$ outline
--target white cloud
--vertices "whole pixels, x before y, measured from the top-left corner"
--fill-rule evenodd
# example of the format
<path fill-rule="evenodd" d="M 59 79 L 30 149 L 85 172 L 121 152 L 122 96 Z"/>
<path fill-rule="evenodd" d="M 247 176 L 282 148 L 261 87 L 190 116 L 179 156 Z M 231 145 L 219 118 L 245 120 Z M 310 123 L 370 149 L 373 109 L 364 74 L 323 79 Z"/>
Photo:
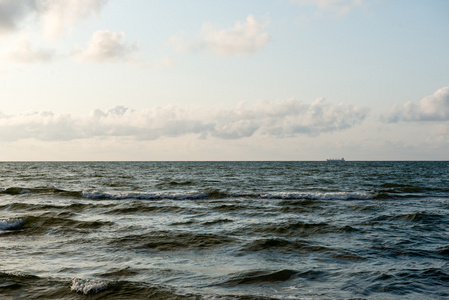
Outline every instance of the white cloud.
<path fill-rule="evenodd" d="M 201 30 L 201 34 L 206 48 L 209 48 L 219 55 L 246 54 L 252 54 L 258 51 L 262 48 L 269 42 L 270 38 L 269 34 L 264 32 L 265 26 L 261 24 L 251 15 L 246 18 L 246 23 L 237 22 L 233 28 L 220 30 L 216 28 L 213 24 L 208 23 L 204 24 Z"/>
<path fill-rule="evenodd" d="M 257 124 L 257 130 L 262 134 L 280 137 L 290 137 L 299 134 L 305 134 L 314 136 L 322 133 L 346 129 L 351 127 L 361 122 L 366 116 L 368 112 L 366 109 L 349 105 L 341 104 L 334 106 L 330 105 L 322 97 L 309 104 L 303 104 L 302 102 L 295 100 L 280 101 L 272 103 L 263 101 L 259 101 L 251 107 L 240 105 L 236 108 L 232 110 L 220 112 L 218 116 L 218 124 L 222 123 L 232 125 L 236 122 L 246 121 L 245 125 L 250 128 L 254 128 L 254 124 Z"/>
<path fill-rule="evenodd" d="M 401 106 L 395 105 L 387 116 L 380 116 L 383 121 L 392 123 L 402 121 L 449 121 L 449 87 L 443 87 L 435 92 L 434 94 L 424 98 L 418 103 L 408 102 Z"/>
<path fill-rule="evenodd" d="M 13 44 L 11 48 L 2 55 L 4 59 L 17 62 L 24 63 L 35 63 L 48 62 L 52 60 L 54 56 L 54 51 L 47 49 L 37 49 L 33 48 L 27 38 L 24 37 L 19 39 Z"/>
<path fill-rule="evenodd" d="M 300 4 L 298 5 L 305 6 L 316 7 L 320 11 L 330 11 L 335 12 L 340 15 L 346 14 L 355 8 L 361 6 L 365 0 L 290 0 L 291 3 Z"/>
<path fill-rule="evenodd" d="M 53 37 L 60 35 L 66 29 L 75 23 L 90 16 L 99 14 L 101 10 L 110 0 L 0 0 L 0 31 L 7 32 L 15 31 L 20 29 L 20 25 L 28 18 L 35 18 L 42 21 L 44 25 L 46 36 Z"/>
<path fill-rule="evenodd" d="M 96 31 L 93 35 L 85 50 L 77 50 L 73 52 L 72 56 L 78 60 L 98 63 L 122 61 L 130 62 L 137 61 L 132 56 L 139 50 L 139 46 L 136 42 L 128 46 L 125 42 L 125 33 L 116 33 L 108 31 Z"/>
<path fill-rule="evenodd" d="M 247 55 L 256 53 L 264 47 L 270 40 L 270 35 L 264 31 L 266 25 L 259 23 L 251 14 L 246 18 L 246 22 L 236 22 L 233 28 L 223 29 L 219 29 L 214 25 L 210 23 L 204 23 L 200 32 L 201 41 L 190 41 L 178 35 L 171 38 L 168 43 L 176 49 L 182 51 L 187 51 L 202 50 L 211 52 L 221 56 L 236 55 Z"/>
<path fill-rule="evenodd" d="M 87 18 L 93 15 L 99 15 L 102 9 L 110 0 L 46 0 L 44 6 L 42 16 L 45 26 L 45 31 L 48 36 L 59 36 L 64 30 L 80 20 Z"/>
<path fill-rule="evenodd" d="M 26 19 L 26 18 L 30 13 L 35 12 L 38 8 L 38 0 L 0 0 L 0 32 L 14 31 L 14 30 L 18 29 L 19 24 Z"/>
<path fill-rule="evenodd" d="M 449 145 L 449 122 L 443 122 L 445 123 L 440 123 L 434 127 L 432 131 L 431 130 L 431 134 L 437 142 L 444 143 L 448 145 Z"/>
<path fill-rule="evenodd" d="M 316 136 L 322 133 L 343 130 L 354 126 L 362 122 L 368 113 L 366 109 L 343 104 L 337 105 L 330 105 L 323 99 L 319 99 L 310 104 L 304 104 L 296 100 L 277 101 L 273 103 L 262 101 L 249 105 L 242 104 L 230 109 L 214 109 L 202 107 L 183 107 L 175 106 L 157 107 L 150 109 L 134 110 L 119 106 L 106 111 L 96 110 L 86 116 L 76 116 L 68 114 L 55 114 L 51 112 L 39 112 L 15 115 L 0 115 L 0 140 L 12 141 L 29 138 L 46 141 L 71 140 L 104 137 L 129 137 L 139 140 L 153 140 L 164 137 L 176 137 L 193 134 L 203 138 L 210 136 L 222 139 L 236 139 L 250 137 L 256 134 L 280 138 L 285 137 L 291 137 L 301 134 Z"/>

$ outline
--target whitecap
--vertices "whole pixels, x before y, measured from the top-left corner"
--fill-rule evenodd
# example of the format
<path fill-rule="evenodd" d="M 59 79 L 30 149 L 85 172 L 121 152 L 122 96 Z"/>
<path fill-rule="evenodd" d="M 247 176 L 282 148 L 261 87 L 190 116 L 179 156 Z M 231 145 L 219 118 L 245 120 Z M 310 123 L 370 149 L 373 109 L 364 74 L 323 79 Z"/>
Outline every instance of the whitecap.
<path fill-rule="evenodd" d="M 361 200 L 372 199 L 376 196 L 370 194 L 354 192 L 355 193 L 347 192 L 338 192 L 316 193 L 310 193 L 288 192 L 279 192 L 275 193 L 266 193 L 260 194 L 260 198 L 275 199 L 296 199 L 319 200 Z"/>
<path fill-rule="evenodd" d="M 71 291 L 77 292 L 78 293 L 82 293 L 86 295 L 92 293 L 97 293 L 107 288 L 107 283 L 103 281 L 91 280 L 85 280 L 78 278 L 73 278 L 72 281 Z"/>
<path fill-rule="evenodd" d="M 88 192 L 84 191 L 80 194 L 85 198 L 92 199 L 101 199 L 120 200 L 127 199 L 150 200 L 156 200 L 167 199 L 178 200 L 199 199 L 207 197 L 208 195 L 207 193 L 197 192 L 171 193 L 156 192 L 154 193 L 138 193 L 134 192 L 114 193 L 102 192 L 96 191 Z"/>
<path fill-rule="evenodd" d="M 22 225 L 23 224 L 23 220 L 21 219 L 16 219 L 14 220 L 0 220 L 0 230 L 11 230 L 16 228 Z"/>

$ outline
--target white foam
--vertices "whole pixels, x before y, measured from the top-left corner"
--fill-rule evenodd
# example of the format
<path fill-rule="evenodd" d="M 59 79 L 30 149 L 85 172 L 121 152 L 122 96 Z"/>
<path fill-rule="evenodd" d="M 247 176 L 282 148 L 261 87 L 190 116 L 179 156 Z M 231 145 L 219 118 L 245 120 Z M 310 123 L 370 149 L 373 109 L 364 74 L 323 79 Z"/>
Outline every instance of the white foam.
<path fill-rule="evenodd" d="M 229 296 L 210 295 L 202 295 L 202 299 L 205 300 L 238 300 L 238 298 Z"/>
<path fill-rule="evenodd" d="M 85 280 L 78 278 L 73 278 L 72 281 L 71 291 L 84 294 L 87 295 L 91 293 L 97 293 L 107 288 L 107 283 L 102 281 L 92 280 Z"/>
<path fill-rule="evenodd" d="M 296 199 L 319 200 L 351 200 L 349 199 L 360 200 L 371 199 L 375 197 L 374 195 L 363 193 L 338 192 L 322 193 L 310 193 L 288 192 L 280 192 L 276 193 L 266 193 L 260 194 L 260 198 L 277 199 Z"/>
<path fill-rule="evenodd" d="M 170 199 L 175 200 L 198 199 L 204 198 L 208 196 L 208 193 L 196 192 L 174 193 L 164 193 L 160 192 L 152 193 L 137 193 L 133 192 L 125 193 L 116 193 L 100 192 L 96 191 L 90 192 L 82 191 L 81 196 L 90 199 L 106 199 L 117 200 L 130 199 L 151 200 Z"/>
<path fill-rule="evenodd" d="M 375 195 L 361 192 L 336 192 L 314 193 L 292 192 L 269 192 L 267 193 L 225 193 L 224 195 L 228 197 L 242 197 L 246 198 L 249 197 L 269 199 L 295 199 L 318 200 L 366 200 L 375 198 Z M 209 197 L 209 193 L 195 191 L 179 193 L 171 192 L 138 193 L 136 192 L 114 193 L 107 192 L 91 191 L 92 192 L 83 191 L 81 194 L 82 197 L 90 199 L 100 199 L 121 200 L 128 199 L 151 200 L 171 199 L 172 200 L 190 200 L 201 199 Z"/>
<path fill-rule="evenodd" d="M 0 220 L 0 230 L 10 230 L 16 228 L 22 224 L 24 220 L 18 219 L 15 220 Z"/>

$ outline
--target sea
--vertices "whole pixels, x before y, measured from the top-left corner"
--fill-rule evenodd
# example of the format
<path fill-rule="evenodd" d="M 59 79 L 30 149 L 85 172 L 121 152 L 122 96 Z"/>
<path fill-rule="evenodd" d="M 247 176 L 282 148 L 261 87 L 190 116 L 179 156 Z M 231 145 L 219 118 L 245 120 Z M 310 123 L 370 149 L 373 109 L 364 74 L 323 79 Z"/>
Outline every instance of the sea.
<path fill-rule="evenodd" d="M 449 299 L 449 161 L 354 161 L 274 162 L 0 162 L 0 299 L 348 299 Z"/>

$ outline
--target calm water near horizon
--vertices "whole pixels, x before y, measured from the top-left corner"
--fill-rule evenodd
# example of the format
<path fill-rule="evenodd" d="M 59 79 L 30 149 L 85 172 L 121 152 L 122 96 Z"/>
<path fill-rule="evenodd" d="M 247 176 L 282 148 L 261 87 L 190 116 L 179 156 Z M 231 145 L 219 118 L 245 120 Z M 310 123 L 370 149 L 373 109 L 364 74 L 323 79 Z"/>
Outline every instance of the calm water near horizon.
<path fill-rule="evenodd" d="M 449 162 L 325 162 L 0 162 L 0 299 L 449 299 Z"/>

